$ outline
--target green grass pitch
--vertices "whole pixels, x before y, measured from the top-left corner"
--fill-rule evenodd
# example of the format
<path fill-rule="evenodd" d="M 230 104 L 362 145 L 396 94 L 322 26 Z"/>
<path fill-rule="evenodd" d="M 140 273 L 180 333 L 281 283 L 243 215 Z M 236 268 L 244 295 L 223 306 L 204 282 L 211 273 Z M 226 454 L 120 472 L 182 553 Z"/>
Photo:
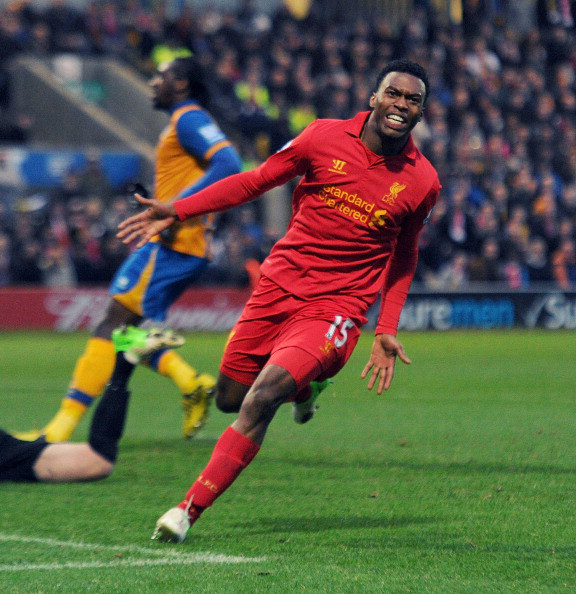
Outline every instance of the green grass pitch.
<path fill-rule="evenodd" d="M 381 396 L 367 391 L 359 376 L 370 349 L 372 337 L 364 333 L 351 360 L 320 399 L 320 409 L 309 425 L 297 426 L 291 420 L 289 405 L 281 408 L 258 457 L 192 529 L 184 545 L 166 545 L 149 540 L 157 517 L 180 500 L 210 456 L 214 442 L 234 417 L 214 410 L 202 434 L 187 442 L 180 437 L 180 399 L 173 384 L 145 369 L 138 369 L 132 381 L 132 399 L 117 469 L 111 477 L 101 482 L 68 485 L 0 484 L 0 590 L 4 593 L 100 592 L 145 593 L 211 592 L 216 593 L 302 592 L 351 593 L 536 593 L 576 591 L 576 344 L 574 332 L 517 331 L 405 333 L 401 337 L 413 365 L 398 364 L 392 389 Z M 14 431 L 42 426 L 55 411 L 87 334 L 39 333 L 5 333 L 0 336 L 0 426 Z M 223 334 L 189 334 L 181 353 L 201 370 L 216 373 L 225 338 Z M 74 439 L 85 439 L 89 418 L 84 419 Z"/>

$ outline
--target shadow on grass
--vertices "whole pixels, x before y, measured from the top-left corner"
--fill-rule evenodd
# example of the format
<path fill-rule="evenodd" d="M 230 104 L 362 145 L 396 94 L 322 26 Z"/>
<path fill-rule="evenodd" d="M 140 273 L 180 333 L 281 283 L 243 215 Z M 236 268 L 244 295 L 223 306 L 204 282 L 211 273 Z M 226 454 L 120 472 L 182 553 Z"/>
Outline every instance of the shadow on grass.
<path fill-rule="evenodd" d="M 128 438 L 120 443 L 120 453 L 125 452 L 149 452 L 153 451 L 174 453 L 191 452 L 212 452 L 217 440 L 216 438 L 210 438 L 197 437 L 189 439 L 148 439 L 144 442 L 141 440 L 133 440 Z"/>
<path fill-rule="evenodd" d="M 308 468 L 336 469 L 340 468 L 359 467 L 365 469 L 399 468 L 409 470 L 429 472 L 439 471 L 464 474 L 474 473 L 479 474 L 501 473 L 510 474 L 539 474 L 576 475 L 576 468 L 553 465 L 524 464 L 480 462 L 472 460 L 460 462 L 441 462 L 437 461 L 423 462 L 391 460 L 376 461 L 372 458 L 368 459 L 361 459 L 335 460 L 328 457 L 304 460 L 300 458 L 289 458 L 275 459 L 275 461 L 287 465 Z"/>
<path fill-rule="evenodd" d="M 232 525 L 248 533 L 253 534 L 281 533 L 290 532 L 312 533 L 335 530 L 350 530 L 384 528 L 393 528 L 438 522 L 437 518 L 427 517 L 401 516 L 397 517 L 366 516 L 353 517 L 329 516 L 331 517 L 303 517 L 286 519 L 286 517 L 268 517 L 260 518 L 257 526 L 252 522 L 237 522 Z"/>
<path fill-rule="evenodd" d="M 553 544 L 530 545 L 497 543 L 487 544 L 475 543 L 459 534 L 438 532 L 435 528 L 430 531 L 418 531 L 400 536 L 394 529 L 407 528 L 443 523 L 443 518 L 407 516 L 389 517 L 367 516 L 342 518 L 334 516 L 324 517 L 305 516 L 300 518 L 272 517 L 260 518 L 257 526 L 252 522 L 235 522 L 231 527 L 242 530 L 242 534 L 255 535 L 300 533 L 311 534 L 327 531 L 342 531 L 342 535 L 338 537 L 339 545 L 345 547 L 375 549 L 392 549 L 396 551 L 403 549 L 420 550 L 430 554 L 435 552 L 461 554 L 492 554 L 522 561 L 539 561 L 545 558 L 562 560 L 576 558 L 576 546 L 557 546 Z M 390 531 L 380 537 L 375 534 L 374 529 L 386 529 Z M 347 530 L 353 532 L 346 535 Z"/>
<path fill-rule="evenodd" d="M 411 460 L 376 460 L 372 457 L 368 458 L 335 458 L 328 455 L 305 459 L 297 453 L 292 457 L 277 457 L 270 453 L 271 447 L 265 454 L 267 463 L 286 465 L 288 467 L 295 467 L 315 469 L 322 469 L 324 474 L 326 470 L 355 467 L 366 469 L 401 469 L 426 472 L 447 472 L 455 474 L 489 474 L 493 473 L 516 474 L 576 475 L 576 468 L 553 465 L 523 463 L 519 464 L 498 462 L 481 462 L 476 460 L 456 461 L 436 461 L 422 462 Z M 189 440 L 179 439 L 165 439 L 147 440 L 145 444 L 141 441 L 132 441 L 128 439 L 122 442 L 120 452 L 125 454 L 142 452 L 149 454 L 153 452 L 170 455 L 179 455 L 183 452 L 195 456 L 206 456 L 206 463 L 213 450 L 218 438 L 210 437 L 197 437 Z"/>

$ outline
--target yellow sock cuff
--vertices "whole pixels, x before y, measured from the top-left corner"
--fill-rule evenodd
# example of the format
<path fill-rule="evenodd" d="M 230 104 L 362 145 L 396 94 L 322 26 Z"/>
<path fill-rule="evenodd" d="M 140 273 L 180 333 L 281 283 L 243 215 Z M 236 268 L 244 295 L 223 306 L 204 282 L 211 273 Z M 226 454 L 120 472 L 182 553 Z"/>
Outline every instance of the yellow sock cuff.
<path fill-rule="evenodd" d="M 114 368 L 116 356 L 115 349 L 112 341 L 94 337 L 88 341 L 84 352 L 81 357 L 77 361 L 70 386 L 70 390 L 75 390 L 93 398 L 98 397 L 103 391 L 110 379 Z"/>
<path fill-rule="evenodd" d="M 62 402 L 61 409 L 66 415 L 80 421 L 87 409 L 86 405 L 76 400 L 65 398 Z"/>
<path fill-rule="evenodd" d="M 170 378 L 176 385 L 182 394 L 189 394 L 196 388 L 197 384 L 196 378 L 197 374 L 196 370 L 192 367 L 178 354 L 173 350 L 167 350 L 160 358 L 157 365 L 157 370 L 160 374 Z"/>

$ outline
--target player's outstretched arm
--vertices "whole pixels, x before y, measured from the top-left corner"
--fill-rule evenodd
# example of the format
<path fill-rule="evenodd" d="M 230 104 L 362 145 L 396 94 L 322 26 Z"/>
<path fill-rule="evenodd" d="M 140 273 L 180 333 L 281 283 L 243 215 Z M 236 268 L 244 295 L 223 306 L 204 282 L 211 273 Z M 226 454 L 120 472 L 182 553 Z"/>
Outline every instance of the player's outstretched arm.
<path fill-rule="evenodd" d="M 175 210 L 172 204 L 159 201 L 155 199 L 147 199 L 137 193 L 133 195 L 141 204 L 147 207 L 145 211 L 127 218 L 118 225 L 119 231 L 116 236 L 126 244 L 136 240 L 136 247 L 141 247 L 156 235 L 160 233 L 172 225 L 178 218 Z"/>
<path fill-rule="evenodd" d="M 370 357 L 361 374 L 362 380 L 370 374 L 367 388 L 371 390 L 378 381 L 377 393 L 381 394 L 384 390 L 388 390 L 393 380 L 396 360 L 398 356 L 404 364 L 411 364 L 411 361 L 406 354 L 402 345 L 395 336 L 388 334 L 379 334 L 375 336 Z"/>

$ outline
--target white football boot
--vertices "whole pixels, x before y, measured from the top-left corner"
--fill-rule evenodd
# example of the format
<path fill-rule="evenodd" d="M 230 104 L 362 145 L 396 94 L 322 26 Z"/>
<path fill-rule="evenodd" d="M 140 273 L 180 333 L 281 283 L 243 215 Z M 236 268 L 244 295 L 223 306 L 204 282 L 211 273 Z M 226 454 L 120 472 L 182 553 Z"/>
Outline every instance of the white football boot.
<path fill-rule="evenodd" d="M 178 507 L 174 507 L 169 510 L 160 517 L 156 523 L 156 527 L 151 539 L 165 542 L 182 543 L 185 539 L 190 526 L 188 512 Z"/>

